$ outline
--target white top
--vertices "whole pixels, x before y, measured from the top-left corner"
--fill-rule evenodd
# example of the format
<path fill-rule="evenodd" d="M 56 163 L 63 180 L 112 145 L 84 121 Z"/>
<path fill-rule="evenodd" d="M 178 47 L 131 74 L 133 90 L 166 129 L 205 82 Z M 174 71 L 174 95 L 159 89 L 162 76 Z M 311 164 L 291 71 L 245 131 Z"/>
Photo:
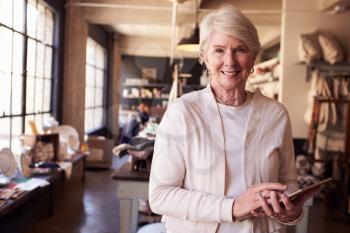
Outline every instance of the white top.
<path fill-rule="evenodd" d="M 246 130 L 249 112 L 252 108 L 251 102 L 252 96 L 248 92 L 247 99 L 243 105 L 236 107 L 228 106 L 218 103 L 220 115 L 222 119 L 224 135 L 225 145 L 226 167 L 225 192 L 225 196 L 236 199 L 239 196 L 246 191 L 246 185 L 244 179 L 243 149 L 244 143 L 244 137 Z M 234 232 L 247 233 L 252 233 L 252 225 L 250 221 L 246 220 L 246 221 L 225 222 L 220 224 L 216 233 L 230 233 Z"/>

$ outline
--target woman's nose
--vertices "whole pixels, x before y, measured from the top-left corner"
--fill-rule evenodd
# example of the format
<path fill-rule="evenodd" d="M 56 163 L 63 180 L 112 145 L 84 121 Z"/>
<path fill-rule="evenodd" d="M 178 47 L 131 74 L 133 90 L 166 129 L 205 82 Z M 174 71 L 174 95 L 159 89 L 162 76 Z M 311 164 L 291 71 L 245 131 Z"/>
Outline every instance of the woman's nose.
<path fill-rule="evenodd" d="M 231 51 L 227 51 L 225 54 L 224 61 L 224 65 L 230 67 L 231 67 L 237 64 L 237 60 L 235 54 Z"/>

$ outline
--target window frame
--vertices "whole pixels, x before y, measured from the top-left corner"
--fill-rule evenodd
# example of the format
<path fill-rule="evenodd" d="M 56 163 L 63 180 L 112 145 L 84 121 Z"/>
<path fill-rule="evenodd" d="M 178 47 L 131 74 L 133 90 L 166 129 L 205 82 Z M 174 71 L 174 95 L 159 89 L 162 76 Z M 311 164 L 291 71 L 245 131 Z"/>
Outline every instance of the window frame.
<path fill-rule="evenodd" d="M 107 49 L 102 46 L 99 42 L 92 37 L 88 36 L 86 44 L 87 44 L 86 55 L 86 61 L 85 90 L 85 95 L 84 118 L 84 133 L 88 134 L 105 127 L 107 120 L 106 108 L 107 104 L 107 70 L 108 56 Z M 94 53 L 94 61 L 91 63 L 89 60 L 89 56 L 88 52 L 89 48 L 89 41 L 93 43 L 95 52 Z M 96 105 L 96 90 L 101 91 L 102 95 L 102 102 L 101 100 L 102 105 Z M 88 68 L 93 69 L 93 76 L 94 84 L 90 85 L 88 81 Z M 97 71 L 102 72 L 101 78 L 103 78 L 102 83 L 102 87 L 96 85 Z M 90 98 L 93 100 L 93 104 L 87 107 L 87 102 L 89 99 L 88 88 L 93 89 L 93 96 Z M 87 127 L 87 122 L 89 115 L 88 111 L 93 111 L 92 117 L 93 119 L 93 126 Z M 103 64 L 99 64 L 98 57 L 96 48 L 102 49 Z M 98 119 L 96 119 L 96 110 L 101 110 L 102 119 L 100 120 L 100 124 L 96 126 L 96 122 Z"/>
<path fill-rule="evenodd" d="M 54 90 L 56 79 L 54 71 L 56 60 L 56 55 L 58 48 L 57 42 L 58 12 L 49 5 L 43 0 L 23 0 L 23 17 L 22 30 L 15 28 L 14 19 L 16 15 L 15 2 L 11 0 L 12 8 L 12 26 L 7 25 L 0 18 L 0 28 L 4 28 L 10 32 L 12 41 L 11 56 L 13 57 L 17 54 L 14 48 L 15 35 L 19 35 L 23 39 L 22 60 L 22 73 L 14 73 L 14 59 L 11 60 L 11 66 L 9 71 L 4 72 L 0 70 L 0 74 L 4 74 L 10 78 L 10 95 L 9 99 L 10 105 L 10 110 L 8 114 L 0 113 L 0 121 L 4 121 L 8 120 L 10 123 L 8 134 L 4 135 L 0 135 L 2 137 L 8 138 L 9 143 L 7 144 L 9 148 L 13 149 L 15 140 L 18 140 L 18 147 L 19 145 L 19 137 L 26 132 L 27 135 L 29 128 L 27 121 L 31 116 L 34 120 L 41 116 L 41 123 L 44 123 L 44 116 L 48 117 L 53 114 L 53 102 L 55 99 Z M 35 3 L 35 9 L 39 12 L 39 6 L 43 9 L 43 18 L 40 17 L 40 12 L 35 23 L 35 36 L 29 35 L 28 30 L 28 3 L 31 1 Z M 13 92 L 14 88 L 13 80 L 18 77 L 22 78 L 21 103 L 21 113 L 17 114 L 13 114 Z M 28 74 L 28 44 L 30 40 L 33 41 L 35 50 L 34 65 L 34 73 L 32 76 Z M 34 88 L 33 111 L 27 113 L 28 101 L 27 90 L 29 83 L 29 76 L 34 80 Z M 36 71 L 38 63 L 38 43 L 42 46 L 43 50 L 42 57 L 42 75 L 40 78 Z M 41 107 L 37 110 L 35 106 L 36 96 L 36 91 L 35 91 L 37 83 L 41 83 L 42 92 L 41 93 Z M 21 129 L 20 135 L 14 134 L 13 129 L 13 125 L 14 118 L 18 118 L 21 122 Z M 50 66 L 49 77 L 46 77 L 46 65 L 48 65 L 46 55 L 47 50 L 45 49 L 51 50 L 51 62 Z M 49 32 L 51 35 L 47 34 L 47 25 L 48 23 L 47 14 L 52 15 L 51 28 Z M 42 23 L 42 39 L 38 38 L 37 34 L 40 23 Z M 50 97 L 50 101 L 45 103 L 45 92 L 47 92 Z M 44 89 L 47 82 L 49 85 L 49 90 Z M 51 40 L 48 43 L 46 36 L 49 35 Z M 44 23 L 39 21 L 44 19 Z M 14 148 L 19 150 L 21 148 Z"/>

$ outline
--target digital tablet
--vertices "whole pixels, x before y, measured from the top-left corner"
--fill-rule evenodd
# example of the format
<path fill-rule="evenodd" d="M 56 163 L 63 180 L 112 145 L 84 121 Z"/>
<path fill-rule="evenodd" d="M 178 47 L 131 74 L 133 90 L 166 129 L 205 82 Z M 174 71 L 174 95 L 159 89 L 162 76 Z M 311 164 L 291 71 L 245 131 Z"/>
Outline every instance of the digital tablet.
<path fill-rule="evenodd" d="M 323 185 L 332 181 L 334 179 L 330 178 L 329 178 L 322 180 L 318 182 L 308 186 L 300 189 L 293 193 L 287 196 L 289 197 L 291 201 L 295 200 L 300 197 L 304 194 L 316 188 L 318 188 Z M 242 221 L 248 218 L 253 217 L 253 215 L 249 213 L 249 214 L 246 215 L 239 218 L 236 218 L 240 221 Z M 260 207 L 255 210 L 260 210 L 263 208 L 261 207 Z"/>
<path fill-rule="evenodd" d="M 318 182 L 303 188 L 287 196 L 292 200 L 292 201 L 303 195 L 305 193 L 311 190 L 319 187 L 324 184 L 328 183 L 332 181 L 332 178 L 328 178 L 323 180 L 322 180 Z"/>

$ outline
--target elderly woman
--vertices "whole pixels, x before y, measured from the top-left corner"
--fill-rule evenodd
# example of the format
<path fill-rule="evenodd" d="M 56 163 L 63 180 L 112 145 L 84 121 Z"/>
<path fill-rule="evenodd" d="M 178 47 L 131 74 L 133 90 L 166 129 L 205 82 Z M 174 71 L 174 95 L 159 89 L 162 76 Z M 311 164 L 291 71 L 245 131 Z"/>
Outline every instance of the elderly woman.
<path fill-rule="evenodd" d="M 149 199 L 152 210 L 162 215 L 168 232 L 179 233 L 278 232 L 284 232 L 283 224 L 294 224 L 301 216 L 304 199 L 292 203 L 284 193 L 297 190 L 293 147 L 290 122 L 286 109 L 279 103 L 264 96 L 258 91 L 251 93 L 244 90 L 248 76 L 252 73 L 254 61 L 260 48 L 257 32 L 253 24 L 238 10 L 230 6 L 224 6 L 216 12 L 208 14 L 200 24 L 200 58 L 206 65 L 211 82 L 205 89 L 185 95 L 170 105 L 158 129 L 151 172 L 149 191 Z M 248 218 L 243 217 L 250 214 Z"/>

